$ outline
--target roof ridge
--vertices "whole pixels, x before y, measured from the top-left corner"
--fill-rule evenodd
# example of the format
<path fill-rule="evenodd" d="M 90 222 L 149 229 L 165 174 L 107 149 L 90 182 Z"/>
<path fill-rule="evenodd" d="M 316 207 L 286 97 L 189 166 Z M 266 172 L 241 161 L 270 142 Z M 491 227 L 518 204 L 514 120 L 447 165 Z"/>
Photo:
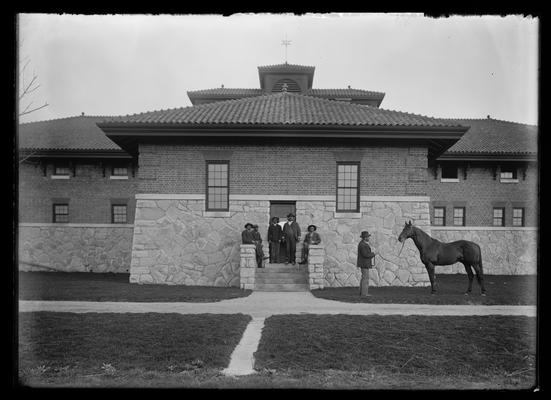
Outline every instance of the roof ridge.
<path fill-rule="evenodd" d="M 105 118 L 116 117 L 119 115 L 73 115 L 75 116 L 61 117 L 48 119 L 35 121 L 22 122 L 18 125 L 26 125 L 35 123 L 50 122 L 63 120 L 79 118 Z"/>
<path fill-rule="evenodd" d="M 297 67 L 315 68 L 315 66 L 311 66 L 298 64 L 281 63 L 279 64 L 272 64 L 260 66 L 257 66 L 258 69 L 262 68 L 277 67 L 285 66 L 292 67 Z"/>
<path fill-rule="evenodd" d="M 452 118 L 443 118 L 441 119 L 452 120 L 456 120 L 477 121 L 492 121 L 506 123 L 522 125 L 537 127 L 539 125 L 530 124 L 516 121 L 506 120 L 494 118 L 459 118 L 456 117 Z"/>

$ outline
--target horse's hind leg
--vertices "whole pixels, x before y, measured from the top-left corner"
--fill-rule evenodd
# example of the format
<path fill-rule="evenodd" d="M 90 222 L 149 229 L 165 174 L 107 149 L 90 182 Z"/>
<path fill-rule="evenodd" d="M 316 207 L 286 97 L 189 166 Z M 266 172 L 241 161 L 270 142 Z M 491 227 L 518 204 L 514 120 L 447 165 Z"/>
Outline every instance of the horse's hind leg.
<path fill-rule="evenodd" d="M 466 263 L 464 263 L 464 265 L 468 278 L 468 287 L 466 293 L 465 291 L 465 295 L 469 295 L 472 291 L 472 286 L 474 275 L 470 265 Z"/>
<path fill-rule="evenodd" d="M 435 268 L 433 264 L 429 262 L 425 265 L 428 274 L 431 285 L 431 294 L 435 294 L 436 290 L 435 273 Z"/>
<path fill-rule="evenodd" d="M 485 296 L 486 291 L 484 283 L 484 280 L 482 266 L 479 264 L 474 264 L 473 266 L 475 270 L 478 283 L 479 283 L 481 290 L 481 295 L 484 296 Z"/>

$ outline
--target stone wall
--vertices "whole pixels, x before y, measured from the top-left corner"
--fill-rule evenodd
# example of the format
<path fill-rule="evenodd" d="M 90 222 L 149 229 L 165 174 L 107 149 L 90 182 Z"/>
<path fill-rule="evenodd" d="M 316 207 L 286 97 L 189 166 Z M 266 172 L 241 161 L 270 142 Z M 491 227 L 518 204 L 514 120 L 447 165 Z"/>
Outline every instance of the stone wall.
<path fill-rule="evenodd" d="M 296 207 L 297 220 L 304 228 L 310 224 L 316 225 L 325 250 L 323 287 L 358 287 L 361 277 L 361 272 L 356 266 L 358 245 L 361 231 L 368 230 L 371 234 L 370 241 L 372 249 L 378 251 L 381 256 L 375 257 L 375 266 L 370 272 L 370 286 L 425 286 L 429 284 L 427 272 L 420 260 L 418 251 L 412 241 L 407 242 L 398 258 L 401 245 L 397 239 L 403 228 L 405 222 L 410 220 L 430 234 L 429 213 L 429 203 L 422 198 L 387 197 L 371 198 L 361 196 L 360 213 L 335 213 L 335 201 L 313 201 L 297 202 Z"/>
<path fill-rule="evenodd" d="M 450 242 L 458 240 L 470 240 L 481 246 L 484 273 L 490 275 L 522 275 L 537 274 L 538 228 L 514 228 L 474 227 L 432 227 L 432 237 L 444 242 Z M 436 273 L 450 274 L 465 273 L 464 265 L 457 263 L 449 266 L 436 266 Z"/>
<path fill-rule="evenodd" d="M 133 225 L 99 224 L 58 224 L 20 223 L 18 234 L 18 251 L 19 271 L 52 271 L 75 272 L 101 272 L 128 273 L 130 266 L 133 229 Z"/>
<path fill-rule="evenodd" d="M 136 283 L 154 283 L 211 286 L 240 286 L 240 255 L 241 233 L 246 222 L 257 223 L 264 241 L 265 254 L 268 254 L 267 234 L 270 204 L 268 200 L 242 200 L 230 199 L 229 212 L 206 212 L 202 195 L 139 195 L 137 199 L 130 281 Z M 397 238 L 406 220 L 413 220 L 418 226 L 429 228 L 428 199 L 408 200 L 403 197 L 389 197 L 378 197 L 373 201 L 361 201 L 361 212 L 352 214 L 335 214 L 335 200 L 306 201 L 302 200 L 296 202 L 297 221 L 304 230 L 310 224 L 315 224 L 318 228 L 325 251 L 323 287 L 358 286 L 360 273 L 356 267 L 356 255 L 360 232 L 368 229 L 372 234 L 372 244 L 385 259 L 379 258 L 372 272 L 372 286 L 398 285 L 407 286 L 424 286 L 428 284 L 428 278 L 413 242 L 406 245 L 400 257 L 397 257 L 400 247 Z M 302 249 L 300 244 L 297 249 L 298 258 Z"/>
<path fill-rule="evenodd" d="M 137 199 L 130 281 L 137 283 L 155 283 L 209 286 L 240 286 L 239 277 L 241 232 L 247 222 L 258 223 L 260 232 L 266 232 L 268 227 L 269 209 L 269 201 L 231 201 L 230 212 L 205 212 L 204 199 L 196 199 L 189 198 L 155 199 Z"/>

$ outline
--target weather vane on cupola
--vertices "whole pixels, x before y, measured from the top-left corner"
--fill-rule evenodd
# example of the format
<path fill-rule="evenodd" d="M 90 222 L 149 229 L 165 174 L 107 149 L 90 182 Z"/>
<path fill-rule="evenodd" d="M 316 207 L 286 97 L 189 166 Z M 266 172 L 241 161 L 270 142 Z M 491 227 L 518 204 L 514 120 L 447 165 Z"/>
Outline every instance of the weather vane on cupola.
<path fill-rule="evenodd" d="M 287 47 L 291 45 L 291 41 L 289 40 L 287 40 L 287 35 L 285 35 L 285 40 L 282 40 L 282 45 L 285 46 L 285 64 L 287 64 Z"/>

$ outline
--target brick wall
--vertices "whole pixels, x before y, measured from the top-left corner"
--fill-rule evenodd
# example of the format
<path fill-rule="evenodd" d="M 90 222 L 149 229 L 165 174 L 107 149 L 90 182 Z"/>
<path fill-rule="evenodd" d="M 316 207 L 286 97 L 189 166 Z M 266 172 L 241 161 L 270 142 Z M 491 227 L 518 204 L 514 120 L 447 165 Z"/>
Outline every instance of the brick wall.
<path fill-rule="evenodd" d="M 139 153 L 139 193 L 194 194 L 204 194 L 205 190 L 206 159 L 230 159 L 230 193 L 249 194 L 286 194 L 333 195 L 336 191 L 336 162 L 352 157 L 351 161 L 361 160 L 360 179 L 360 195 L 426 195 L 427 148 L 407 147 L 373 146 L 361 148 L 355 147 L 337 147 L 306 145 L 239 145 L 216 146 L 172 144 L 168 145 L 152 144 L 140 144 Z"/>
<path fill-rule="evenodd" d="M 19 167 L 19 200 L 18 204 L 19 222 L 52 223 L 52 206 L 55 199 L 69 199 L 69 223 L 111 223 L 111 203 L 127 200 L 127 223 L 133 223 L 135 210 L 135 197 L 137 186 L 137 176 L 133 178 L 130 168 L 128 180 L 113 180 L 109 178 L 111 171 L 111 164 L 106 164 L 105 177 L 103 175 L 103 170 L 98 161 L 76 162 L 76 176 L 72 176 L 72 171 L 69 179 L 57 180 L 51 179 L 54 169 L 53 163 L 47 164 L 46 177 L 41 165 L 24 162 Z"/>
<path fill-rule="evenodd" d="M 440 181 L 441 175 L 439 168 L 436 180 L 433 167 L 428 170 L 427 185 L 427 194 L 431 199 L 431 223 L 433 223 L 435 206 L 446 206 L 446 225 L 450 227 L 453 223 L 453 205 L 466 207 L 466 226 L 493 226 L 493 207 L 505 207 L 505 226 L 512 226 L 512 208 L 524 206 L 525 210 L 525 226 L 538 226 L 538 209 L 537 205 L 538 193 L 538 171 L 536 165 L 529 164 L 526 169 L 526 176 L 524 177 L 520 165 L 518 171 L 518 183 L 500 183 L 499 168 L 496 172 L 496 176 L 494 180 L 494 168 L 489 165 L 469 165 L 467 169 L 467 175 L 465 180 L 463 172 L 466 164 L 459 164 L 459 182 L 444 183 Z"/>

